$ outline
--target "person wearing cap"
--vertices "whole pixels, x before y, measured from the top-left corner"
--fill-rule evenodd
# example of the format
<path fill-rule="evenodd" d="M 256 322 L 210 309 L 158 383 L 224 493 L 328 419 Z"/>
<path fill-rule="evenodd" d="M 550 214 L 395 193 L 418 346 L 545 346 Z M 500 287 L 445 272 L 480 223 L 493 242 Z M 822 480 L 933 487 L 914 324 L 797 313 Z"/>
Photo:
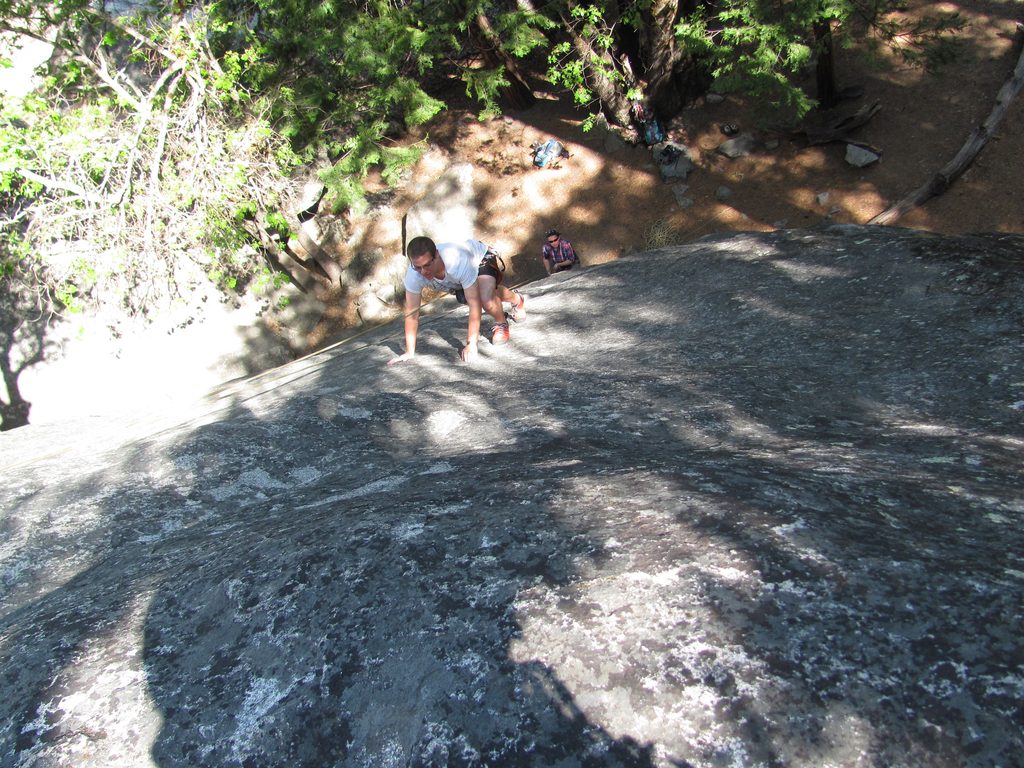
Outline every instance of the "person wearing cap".
<path fill-rule="evenodd" d="M 542 256 L 545 268 L 549 275 L 558 272 L 570 269 L 581 262 L 570 241 L 563 237 L 557 229 L 549 229 L 545 235 L 545 242 L 542 248 Z"/>

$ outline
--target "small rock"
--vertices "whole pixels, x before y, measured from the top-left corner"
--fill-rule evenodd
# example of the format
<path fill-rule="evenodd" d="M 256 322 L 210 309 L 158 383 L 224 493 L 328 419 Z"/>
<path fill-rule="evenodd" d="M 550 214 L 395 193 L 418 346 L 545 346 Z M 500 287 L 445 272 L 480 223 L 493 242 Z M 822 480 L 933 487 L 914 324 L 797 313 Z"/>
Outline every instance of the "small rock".
<path fill-rule="evenodd" d="M 357 313 L 361 322 L 365 324 L 374 324 L 389 319 L 393 313 L 392 308 L 379 297 L 372 293 L 367 293 L 360 297 L 357 304 Z"/>
<path fill-rule="evenodd" d="M 816 201 L 819 206 L 823 206 L 827 204 L 830 194 L 829 192 L 821 192 L 816 195 Z"/>
<path fill-rule="evenodd" d="M 715 195 L 718 200 L 724 202 L 731 198 L 732 192 L 730 188 L 726 186 L 719 186 L 716 191 Z"/>
<path fill-rule="evenodd" d="M 847 143 L 845 159 L 847 163 L 855 167 L 862 168 L 872 164 L 878 161 L 881 157 L 876 152 L 862 146 L 851 143 Z"/>
<path fill-rule="evenodd" d="M 747 133 L 743 133 L 721 144 L 717 149 L 718 152 L 732 159 L 748 155 L 753 149 L 755 144 L 753 136 Z"/>
<path fill-rule="evenodd" d="M 715 93 L 708 93 L 705 97 L 705 103 L 711 105 L 716 105 L 721 103 L 726 99 L 723 95 Z"/>
<path fill-rule="evenodd" d="M 669 181 L 675 179 L 680 179 L 685 180 L 694 168 L 693 163 L 686 156 L 681 156 L 669 164 L 659 166 L 659 171 L 663 181 Z"/>

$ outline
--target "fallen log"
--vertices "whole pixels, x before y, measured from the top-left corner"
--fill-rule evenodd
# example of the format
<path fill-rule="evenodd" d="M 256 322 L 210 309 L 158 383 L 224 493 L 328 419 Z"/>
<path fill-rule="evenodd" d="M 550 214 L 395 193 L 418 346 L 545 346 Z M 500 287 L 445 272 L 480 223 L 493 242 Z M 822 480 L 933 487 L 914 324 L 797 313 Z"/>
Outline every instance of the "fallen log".
<path fill-rule="evenodd" d="M 840 117 L 827 124 L 820 126 L 807 126 L 799 131 L 806 136 L 809 145 L 824 144 L 844 140 L 851 131 L 867 123 L 881 108 L 880 102 L 876 101 L 871 104 L 862 107 L 854 113 Z"/>
<path fill-rule="evenodd" d="M 327 254 L 319 243 L 312 238 L 301 225 L 296 236 L 300 246 L 309 256 L 307 268 L 325 277 L 334 285 L 340 285 L 341 275 L 341 268 L 336 261 Z"/>
<path fill-rule="evenodd" d="M 997 94 L 994 107 L 985 121 L 973 130 L 955 157 L 924 184 L 892 206 L 869 220 L 869 224 L 889 225 L 893 223 L 907 212 L 929 200 L 944 193 L 970 166 L 996 130 L 1013 100 L 1024 86 L 1024 46 L 1016 66 Z M 1018 23 L 1017 30 L 1019 42 L 1024 26 Z"/>

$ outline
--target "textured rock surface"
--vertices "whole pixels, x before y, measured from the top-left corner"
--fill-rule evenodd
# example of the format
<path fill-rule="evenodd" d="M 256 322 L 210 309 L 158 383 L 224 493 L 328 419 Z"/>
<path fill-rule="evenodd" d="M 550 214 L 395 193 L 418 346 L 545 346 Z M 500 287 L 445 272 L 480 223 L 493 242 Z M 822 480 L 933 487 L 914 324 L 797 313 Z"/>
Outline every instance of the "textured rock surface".
<path fill-rule="evenodd" d="M 16 430 L 1 436 L 0 766 L 241 766 L 1021 766 L 1024 687 L 1023 411 L 1024 393 L 1022 241 L 1011 237 L 940 238 L 902 230 L 836 227 L 703 240 L 561 275 L 528 287 L 530 318 L 472 369 L 454 362 L 466 322 L 461 308 L 424 319 L 417 362 L 386 369 L 400 342 L 395 326 L 222 389 L 189 414 Z"/>

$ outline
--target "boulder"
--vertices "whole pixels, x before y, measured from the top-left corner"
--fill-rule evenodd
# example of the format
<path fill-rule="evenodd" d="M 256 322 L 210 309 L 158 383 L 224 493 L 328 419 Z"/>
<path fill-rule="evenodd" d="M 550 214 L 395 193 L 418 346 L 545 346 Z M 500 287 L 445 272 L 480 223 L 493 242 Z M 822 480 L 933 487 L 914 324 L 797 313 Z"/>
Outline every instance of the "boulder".
<path fill-rule="evenodd" d="M 25 96 L 42 85 L 45 78 L 36 72 L 52 59 L 54 51 L 54 44 L 26 35 L 19 35 L 12 32 L 2 32 L 0 36 L 0 57 L 10 63 L 4 71 L 4 75 L 0 80 L 0 92 L 7 98 L 16 98 Z"/>
<path fill-rule="evenodd" d="M 756 143 L 754 136 L 748 133 L 742 133 L 725 141 L 718 146 L 717 151 L 728 158 L 733 159 L 748 155 L 754 150 Z"/>
<path fill-rule="evenodd" d="M 866 146 L 853 143 L 846 143 L 845 161 L 850 165 L 860 168 L 868 166 L 880 160 L 880 153 L 872 148 Z"/>
<path fill-rule="evenodd" d="M 560 275 L 526 286 L 529 321 L 514 325 L 510 345 L 483 348 L 474 367 L 458 363 L 466 310 L 438 313 L 421 321 L 416 359 L 387 368 L 403 345 L 400 321 L 252 378 L 232 382 L 186 408 L 28 427 L 0 434 L 0 509 L 4 509 L 0 609 L 0 765 L 318 766 L 583 766 L 862 765 L 994 766 L 1020 763 L 1024 642 L 1024 485 L 1021 478 L 1024 294 L 1023 237 L 1008 235 L 945 237 L 894 228 L 831 225 L 812 229 L 717 235 Z"/>
<path fill-rule="evenodd" d="M 475 236 L 475 227 L 478 210 L 474 196 L 473 169 L 470 163 L 460 163 L 450 167 L 426 190 L 422 198 L 408 210 L 404 218 L 404 244 L 416 236 L 425 235 L 438 242 L 459 240 Z"/>
<path fill-rule="evenodd" d="M 326 191 L 326 187 L 322 182 L 317 179 L 310 179 L 303 183 L 298 193 L 293 210 L 293 213 L 301 218 L 305 215 L 315 212 Z"/>
<path fill-rule="evenodd" d="M 692 152 L 687 146 L 669 141 L 665 141 L 652 146 L 652 156 L 658 167 L 660 175 L 663 181 L 685 181 L 694 169 L 695 165 Z"/>

